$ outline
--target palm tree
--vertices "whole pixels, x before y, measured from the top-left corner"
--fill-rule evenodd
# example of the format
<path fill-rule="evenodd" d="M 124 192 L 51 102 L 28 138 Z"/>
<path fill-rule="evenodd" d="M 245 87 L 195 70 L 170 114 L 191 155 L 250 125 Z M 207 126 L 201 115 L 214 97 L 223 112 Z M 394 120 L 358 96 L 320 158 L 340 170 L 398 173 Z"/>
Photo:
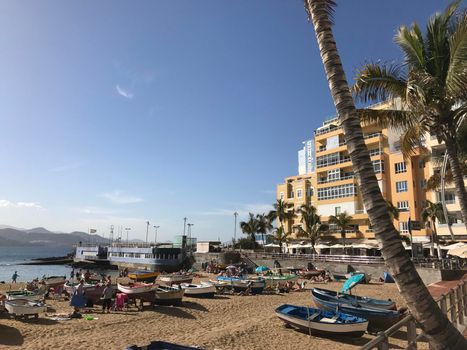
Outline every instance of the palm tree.
<path fill-rule="evenodd" d="M 249 236 L 252 241 L 255 242 L 255 234 L 258 232 L 259 224 L 257 219 L 253 213 L 249 213 L 249 217 L 248 221 L 244 221 L 240 222 L 240 227 L 243 233 Z"/>
<path fill-rule="evenodd" d="M 292 206 L 291 204 L 287 203 L 281 199 L 278 199 L 276 203 L 273 204 L 274 209 L 272 210 L 268 213 L 268 217 L 277 217 L 280 223 L 280 227 L 283 227 L 283 224 L 285 221 L 293 219 L 295 217 L 295 213 L 291 210 Z"/>
<path fill-rule="evenodd" d="M 426 206 L 423 210 L 421 214 L 422 221 L 423 221 L 427 227 L 431 221 L 432 227 L 432 233 L 433 231 L 431 242 L 432 240 L 432 244 L 436 242 L 437 246 L 438 258 L 441 258 L 441 251 L 440 249 L 436 226 L 436 220 L 442 222 L 444 218 L 443 207 L 441 202 L 434 203 L 427 200 L 426 202 Z M 433 256 L 433 250 L 432 253 Z"/>
<path fill-rule="evenodd" d="M 384 127 L 390 126 L 402 131 L 401 148 L 406 156 L 413 154 L 414 150 L 421 147 L 424 136 L 428 133 L 435 135 L 439 143 L 445 144 L 463 219 L 467 229 L 467 193 L 464 183 L 462 169 L 458 154 L 460 146 L 457 141 L 457 128 L 461 125 L 467 109 L 467 12 L 455 15 L 461 0 L 456 0 L 450 4 L 443 13 L 437 13 L 428 20 L 425 37 L 416 23 L 410 28 L 401 25 L 395 37 L 395 42 L 405 55 L 403 64 L 368 63 L 358 71 L 353 90 L 358 98 L 364 102 L 377 102 L 383 100 L 399 98 L 402 103 L 402 110 L 382 110 L 378 111 L 367 109 L 361 111 L 361 119 L 366 122 L 374 122 Z"/>
<path fill-rule="evenodd" d="M 329 216 L 328 223 L 336 225 L 336 226 L 340 229 L 341 237 L 343 239 L 344 251 L 345 254 L 345 246 L 346 230 L 350 228 L 350 223 L 352 219 L 352 216 L 348 215 L 345 211 L 342 213 L 338 214 L 335 216 L 333 215 Z"/>
<path fill-rule="evenodd" d="M 277 241 L 279 245 L 281 254 L 283 252 L 282 249 L 283 243 L 285 243 L 289 240 L 290 236 L 290 233 L 285 232 L 283 227 L 278 227 L 274 232 L 272 237 L 274 241 Z"/>
<path fill-rule="evenodd" d="M 317 214 L 317 210 L 315 206 L 305 204 L 300 207 L 298 211 L 301 215 L 301 220 L 302 226 L 301 226 L 297 235 L 299 237 L 304 237 L 308 239 L 312 245 L 312 249 L 313 253 L 316 253 L 315 249 L 315 245 L 318 238 L 320 234 L 328 230 L 328 225 L 322 223 L 320 215 Z"/>
<path fill-rule="evenodd" d="M 264 214 L 258 214 L 256 215 L 257 225 L 257 233 L 262 234 L 263 246 L 265 245 L 265 235 L 273 229 L 273 225 L 270 216 L 263 213 Z"/>
<path fill-rule="evenodd" d="M 392 220 L 399 220 L 399 212 L 398 208 L 393 205 L 391 201 L 386 201 L 387 207 L 388 212 Z"/>
<path fill-rule="evenodd" d="M 335 4 L 333 0 L 304 0 L 306 10 L 314 28 L 326 76 L 334 103 L 345 135 L 345 139 L 363 201 L 376 237 L 381 246 L 381 252 L 386 264 L 397 283 L 400 292 L 413 316 L 420 324 L 422 329 L 428 338 L 432 346 L 438 348 L 463 349 L 467 348 L 467 341 L 442 312 L 424 284 L 404 248 L 398 232 L 395 228 L 388 212 L 386 203 L 380 191 L 367 148 L 365 144 L 359 118 L 342 65 L 332 30 L 332 17 Z"/>

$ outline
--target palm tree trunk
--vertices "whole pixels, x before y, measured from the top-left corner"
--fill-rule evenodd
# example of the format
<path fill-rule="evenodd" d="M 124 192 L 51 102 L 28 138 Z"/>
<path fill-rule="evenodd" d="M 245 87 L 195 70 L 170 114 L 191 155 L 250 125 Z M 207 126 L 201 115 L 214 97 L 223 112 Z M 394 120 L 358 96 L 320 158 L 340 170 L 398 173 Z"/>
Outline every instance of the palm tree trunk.
<path fill-rule="evenodd" d="M 440 245 L 439 244 L 439 238 L 437 233 L 436 224 L 436 219 L 434 219 L 433 224 L 434 241 L 437 245 L 437 251 L 438 259 L 440 259 L 442 258 Z"/>
<path fill-rule="evenodd" d="M 367 148 L 365 144 L 359 120 L 338 52 L 332 30 L 332 8 L 335 3 L 331 0 L 305 0 L 305 7 L 311 17 L 330 90 L 345 134 L 345 139 L 364 204 L 376 237 L 379 242 L 385 262 L 396 281 L 398 288 L 414 318 L 418 321 L 434 349 L 466 349 L 467 341 L 441 311 L 418 274 L 413 263 L 409 258 L 387 211 L 386 203 L 380 191 Z"/>
<path fill-rule="evenodd" d="M 467 195 L 464 183 L 463 174 L 460 165 L 459 159 L 457 155 L 457 148 L 456 141 L 450 137 L 447 137 L 445 141 L 446 147 L 446 152 L 448 156 L 455 185 L 456 195 L 458 199 L 460 206 L 461 210 L 461 214 L 466 228 L 467 228 Z M 449 221 L 447 223 L 449 226 Z"/>

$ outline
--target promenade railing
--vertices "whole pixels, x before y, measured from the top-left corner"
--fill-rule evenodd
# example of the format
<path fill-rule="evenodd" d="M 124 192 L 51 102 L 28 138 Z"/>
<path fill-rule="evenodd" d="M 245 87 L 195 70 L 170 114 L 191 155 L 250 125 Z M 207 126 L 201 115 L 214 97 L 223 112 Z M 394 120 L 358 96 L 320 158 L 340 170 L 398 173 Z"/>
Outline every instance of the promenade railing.
<path fill-rule="evenodd" d="M 419 327 L 411 314 L 408 315 L 385 331 L 380 333 L 373 339 L 362 347 L 361 350 L 372 350 L 370 349 L 386 350 L 390 349 L 391 339 L 398 332 L 397 339 L 401 339 L 400 333 L 405 327 L 406 331 L 403 340 L 407 342 L 405 349 L 413 350 L 418 348 L 418 343 L 422 342 L 426 343 L 427 339 Z M 440 296 L 436 300 L 442 311 L 461 333 L 466 329 L 467 307 L 467 280 L 463 281 L 447 293 Z"/>

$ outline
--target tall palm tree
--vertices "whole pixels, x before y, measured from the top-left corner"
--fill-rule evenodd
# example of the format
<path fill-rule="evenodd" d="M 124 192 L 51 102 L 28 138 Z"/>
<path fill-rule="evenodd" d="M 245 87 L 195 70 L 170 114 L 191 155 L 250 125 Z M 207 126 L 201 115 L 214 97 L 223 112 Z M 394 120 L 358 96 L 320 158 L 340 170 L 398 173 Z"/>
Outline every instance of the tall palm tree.
<path fill-rule="evenodd" d="M 326 232 L 329 226 L 321 222 L 321 217 L 317 213 L 317 208 L 311 205 L 304 204 L 297 210 L 301 216 L 301 221 L 302 225 L 299 230 L 297 236 L 306 238 L 311 242 L 312 248 L 313 253 L 316 253 L 315 246 L 317 240 L 320 234 Z"/>
<path fill-rule="evenodd" d="M 273 204 L 274 209 L 269 212 L 268 215 L 270 217 L 275 216 L 279 220 L 280 226 L 282 228 L 285 221 L 293 219 L 295 216 L 295 214 L 290 203 L 287 203 L 281 199 L 278 199 L 276 203 Z"/>
<path fill-rule="evenodd" d="M 265 235 L 273 229 L 273 225 L 271 220 L 270 219 L 269 215 L 267 215 L 263 213 L 264 214 L 258 214 L 256 215 L 257 225 L 257 233 L 262 234 L 263 246 L 265 245 Z"/>
<path fill-rule="evenodd" d="M 367 148 L 365 144 L 359 118 L 342 65 L 332 30 L 332 20 L 335 3 L 331 0 L 304 0 L 306 10 L 314 28 L 326 76 L 334 103 L 345 135 L 345 139 L 364 204 L 377 239 L 381 247 L 381 252 L 386 264 L 397 283 L 398 288 L 414 318 L 418 321 L 433 347 L 438 348 L 463 349 L 467 348 L 467 341 L 446 317 L 431 296 L 406 252 L 390 217 L 387 211 L 387 206 L 379 188 Z"/>
<path fill-rule="evenodd" d="M 346 234 L 346 230 L 350 228 L 350 223 L 353 218 L 344 211 L 344 212 L 340 213 L 335 216 L 333 215 L 329 216 L 328 221 L 329 224 L 333 224 L 337 226 L 340 230 L 342 240 L 343 238 L 344 251 L 345 253 L 345 249 L 346 241 L 345 242 Z"/>
<path fill-rule="evenodd" d="M 280 249 L 281 254 L 283 252 L 282 248 L 283 244 L 290 240 L 290 233 L 286 232 L 285 232 L 283 227 L 278 227 L 274 232 L 272 238 L 273 240 L 278 242 Z"/>
<path fill-rule="evenodd" d="M 402 104 L 402 110 L 385 110 L 378 111 L 367 109 L 361 111 L 362 121 L 375 122 L 384 127 L 389 126 L 402 131 L 401 142 L 402 151 L 407 155 L 413 154 L 414 150 L 422 146 L 422 140 L 427 133 L 435 135 L 439 143 L 445 144 L 463 219 L 467 229 L 467 194 L 463 178 L 461 163 L 458 156 L 459 146 L 457 139 L 457 129 L 461 124 L 467 110 L 467 12 L 455 15 L 461 1 L 457 0 L 450 4 L 443 13 L 438 13 L 430 18 L 426 27 L 426 32 L 424 36 L 416 22 L 410 28 L 401 25 L 394 39 L 404 54 L 404 64 L 369 63 L 362 67 L 358 72 L 353 90 L 358 98 L 365 102 L 376 102 L 400 97 Z"/>
<path fill-rule="evenodd" d="M 247 221 L 244 221 L 240 222 L 240 227 L 243 233 L 249 236 L 250 239 L 254 242 L 255 242 L 255 234 L 258 232 L 259 224 L 257 219 L 253 213 L 249 213 L 249 217 Z"/>
<path fill-rule="evenodd" d="M 440 202 L 434 203 L 427 200 L 426 202 L 426 206 L 423 210 L 421 214 L 422 221 L 427 225 L 431 222 L 432 230 L 433 234 L 431 239 L 432 243 L 437 243 L 437 247 L 438 257 L 441 258 L 441 251 L 440 249 L 436 226 L 436 220 L 443 223 L 444 216 L 442 203 Z"/>

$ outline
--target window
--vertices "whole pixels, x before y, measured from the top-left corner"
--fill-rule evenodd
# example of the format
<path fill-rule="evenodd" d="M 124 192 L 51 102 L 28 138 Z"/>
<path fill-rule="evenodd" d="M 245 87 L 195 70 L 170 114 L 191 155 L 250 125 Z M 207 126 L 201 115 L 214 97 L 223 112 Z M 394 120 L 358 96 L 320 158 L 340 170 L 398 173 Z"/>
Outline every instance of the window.
<path fill-rule="evenodd" d="M 284 192 L 280 192 L 280 199 L 283 200 L 284 200 Z"/>
<path fill-rule="evenodd" d="M 292 199 L 294 198 L 294 191 L 292 190 L 291 189 L 289 198 Z"/>
<path fill-rule="evenodd" d="M 297 198 L 302 198 L 302 189 L 298 189 L 297 192 Z"/>
<path fill-rule="evenodd" d="M 426 189 L 427 185 L 427 181 L 428 180 L 424 179 L 420 181 L 420 186 L 422 189 Z"/>
<path fill-rule="evenodd" d="M 376 156 L 381 154 L 381 152 L 382 154 L 381 149 L 377 148 L 373 149 L 370 149 L 369 152 L 370 157 L 372 156 Z"/>
<path fill-rule="evenodd" d="M 399 222 L 399 232 L 402 233 L 409 233 L 409 227 L 408 222 Z"/>
<path fill-rule="evenodd" d="M 339 180 L 340 178 L 340 169 L 331 169 L 333 170 L 329 170 L 328 173 L 327 179 L 328 181 Z"/>
<path fill-rule="evenodd" d="M 420 170 L 421 168 L 425 168 L 425 161 L 424 160 L 420 160 L 419 162 L 419 166 Z"/>
<path fill-rule="evenodd" d="M 335 214 L 336 216 L 340 214 L 341 212 L 341 207 L 335 207 Z"/>
<path fill-rule="evenodd" d="M 375 174 L 376 173 L 384 173 L 384 161 L 382 160 L 375 160 L 377 161 L 372 161 L 373 166 Z"/>
<path fill-rule="evenodd" d="M 400 211 L 407 211 L 409 208 L 409 202 L 407 201 L 399 201 L 401 202 L 397 202 L 397 209 Z"/>
<path fill-rule="evenodd" d="M 446 204 L 455 204 L 456 198 L 455 193 L 451 192 L 445 192 L 445 198 Z M 441 201 L 441 193 L 439 192 L 437 192 L 437 200 L 440 201 Z"/>
<path fill-rule="evenodd" d="M 405 162 L 398 162 L 400 163 L 395 163 L 395 172 L 396 174 L 401 173 L 405 173 L 407 171 L 406 164 Z"/>
<path fill-rule="evenodd" d="M 338 152 L 334 153 L 318 157 L 317 158 L 317 166 L 318 168 L 346 162 L 350 161 L 350 157 L 348 155 L 344 155 L 341 153 Z"/>
<path fill-rule="evenodd" d="M 399 181 L 397 182 L 396 183 L 396 192 L 398 193 L 403 192 L 407 192 L 408 190 L 408 185 L 407 181 Z"/>
<path fill-rule="evenodd" d="M 318 189 L 318 200 L 324 200 L 328 199 L 348 197 L 357 195 L 357 188 L 355 184 L 348 184 L 344 185 L 336 186 L 331 187 L 321 188 Z"/>

